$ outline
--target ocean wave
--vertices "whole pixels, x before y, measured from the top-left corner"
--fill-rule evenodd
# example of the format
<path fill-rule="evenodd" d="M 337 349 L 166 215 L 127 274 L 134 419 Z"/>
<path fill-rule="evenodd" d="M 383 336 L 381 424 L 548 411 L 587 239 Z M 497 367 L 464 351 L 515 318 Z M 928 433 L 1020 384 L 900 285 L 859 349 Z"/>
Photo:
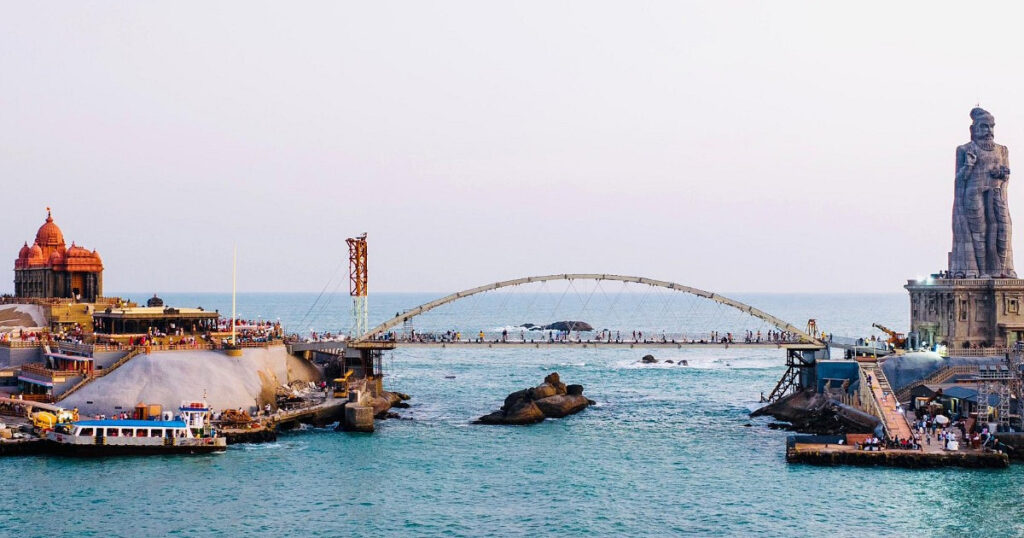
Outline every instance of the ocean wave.
<path fill-rule="evenodd" d="M 638 359 L 620 361 L 613 364 L 613 368 L 620 369 L 681 369 L 685 368 L 700 369 L 769 369 L 778 367 L 781 363 L 780 359 L 753 358 L 690 357 L 683 358 L 670 357 L 663 359 L 658 359 L 658 363 L 644 363 Z M 672 359 L 672 363 L 665 362 Z M 685 364 L 679 363 L 686 360 Z"/>

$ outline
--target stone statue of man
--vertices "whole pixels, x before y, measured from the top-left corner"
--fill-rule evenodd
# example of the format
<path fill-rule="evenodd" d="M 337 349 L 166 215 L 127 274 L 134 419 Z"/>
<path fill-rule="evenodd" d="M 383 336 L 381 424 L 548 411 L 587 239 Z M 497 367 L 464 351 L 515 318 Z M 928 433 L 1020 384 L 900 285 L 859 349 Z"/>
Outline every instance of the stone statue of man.
<path fill-rule="evenodd" d="M 950 257 L 950 273 L 955 277 L 980 278 L 1016 278 L 1013 263 L 1011 239 L 1012 226 L 1007 203 L 1007 185 L 1010 173 L 1007 148 L 993 142 L 995 121 L 990 113 L 980 108 L 973 108 L 971 112 L 971 142 L 958 147 L 956 151 L 956 175 L 953 214 L 953 250 Z"/>

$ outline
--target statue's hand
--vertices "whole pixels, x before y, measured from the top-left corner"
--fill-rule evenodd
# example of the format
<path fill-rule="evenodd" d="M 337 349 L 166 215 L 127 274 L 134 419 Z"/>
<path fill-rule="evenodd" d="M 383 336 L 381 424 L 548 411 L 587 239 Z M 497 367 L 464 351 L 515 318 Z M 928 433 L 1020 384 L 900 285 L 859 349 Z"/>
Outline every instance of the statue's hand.
<path fill-rule="evenodd" d="M 990 172 L 990 177 L 997 179 L 1004 180 L 1008 177 L 1010 172 L 1008 168 L 1004 166 L 998 166 L 1000 167 L 993 168 Z"/>
<path fill-rule="evenodd" d="M 976 164 L 977 160 L 977 155 L 970 151 L 966 151 L 966 159 L 965 164 L 970 167 L 972 167 Z"/>

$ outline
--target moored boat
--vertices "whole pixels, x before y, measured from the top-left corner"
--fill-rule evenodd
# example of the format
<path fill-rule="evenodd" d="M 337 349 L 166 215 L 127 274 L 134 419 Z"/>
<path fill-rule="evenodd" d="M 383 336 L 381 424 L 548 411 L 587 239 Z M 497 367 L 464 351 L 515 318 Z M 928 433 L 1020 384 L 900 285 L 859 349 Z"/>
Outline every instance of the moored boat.
<path fill-rule="evenodd" d="M 218 452 L 226 450 L 226 438 L 217 436 L 206 420 L 211 410 L 205 400 L 193 401 L 184 401 L 179 408 L 180 415 L 173 420 L 170 412 L 165 413 L 164 420 L 94 420 L 78 421 L 63 425 L 47 433 L 46 438 L 54 451 L 61 454 L 91 456 L 122 455 L 189 454 Z"/>
<path fill-rule="evenodd" d="M 195 436 L 184 420 L 159 421 L 153 420 L 87 420 L 77 422 L 47 433 L 47 440 L 53 445 L 51 449 L 60 454 L 90 456 L 125 455 L 188 454 L 210 453 L 226 450 L 226 438 L 213 436 Z"/>

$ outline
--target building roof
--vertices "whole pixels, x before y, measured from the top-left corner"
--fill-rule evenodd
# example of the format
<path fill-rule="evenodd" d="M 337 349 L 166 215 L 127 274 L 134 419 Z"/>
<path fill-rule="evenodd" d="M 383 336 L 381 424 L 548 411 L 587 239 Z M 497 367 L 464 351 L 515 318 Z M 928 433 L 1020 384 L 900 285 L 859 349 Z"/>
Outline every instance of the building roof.
<path fill-rule="evenodd" d="M 61 229 L 54 222 L 49 208 L 47 208 L 47 218 L 43 225 L 38 230 L 34 241 L 43 247 L 64 247 L 65 243 L 64 237 Z"/>
<path fill-rule="evenodd" d="M 220 316 L 216 311 L 207 311 L 201 308 L 144 307 L 133 307 L 117 308 L 111 307 L 103 311 L 98 311 L 94 313 L 94 317 L 114 319 L 170 319 L 193 318 L 216 318 Z"/>
<path fill-rule="evenodd" d="M 73 243 L 70 248 L 66 248 L 63 232 L 53 220 L 51 211 L 47 207 L 47 219 L 37 232 L 33 245 L 29 247 L 27 243 L 21 248 L 15 263 L 15 270 L 46 267 L 58 271 L 87 272 L 99 272 L 103 270 L 102 261 L 98 253 L 94 250 L 90 251 Z"/>
<path fill-rule="evenodd" d="M 185 422 L 180 420 L 170 421 L 140 420 L 118 420 L 107 419 L 103 420 L 86 420 L 73 423 L 78 426 L 89 427 L 110 427 L 133 428 L 145 427 L 152 428 L 164 427 L 165 428 L 184 428 L 187 426 Z"/>

